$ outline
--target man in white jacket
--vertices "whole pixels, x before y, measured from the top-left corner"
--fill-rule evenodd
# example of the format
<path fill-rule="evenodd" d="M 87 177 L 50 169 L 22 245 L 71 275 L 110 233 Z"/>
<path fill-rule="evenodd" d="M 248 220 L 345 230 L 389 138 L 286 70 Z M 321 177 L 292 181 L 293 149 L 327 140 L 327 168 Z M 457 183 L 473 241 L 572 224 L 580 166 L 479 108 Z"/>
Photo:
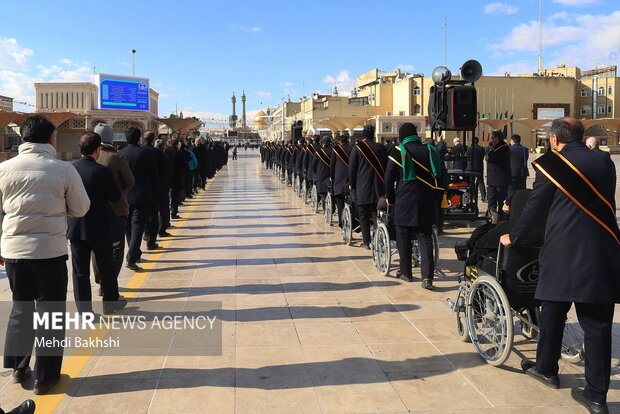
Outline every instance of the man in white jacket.
<path fill-rule="evenodd" d="M 56 152 L 52 140 L 55 128 L 53 124 L 43 117 L 35 115 L 28 118 L 21 127 L 22 141 L 18 156 L 0 164 L 0 220 L 2 227 L 0 242 L 0 264 L 5 264 L 7 275 L 12 292 L 13 307 L 5 341 L 4 367 L 13 369 L 13 382 L 23 382 L 31 375 L 30 360 L 35 338 L 32 314 L 33 309 L 42 310 L 65 311 L 68 278 L 66 264 L 67 256 L 67 216 L 78 217 L 84 216 L 89 209 L 90 201 L 78 172 L 71 164 L 55 158 Z M 34 394 L 45 394 L 59 381 L 63 355 L 63 347 L 36 348 L 37 356 L 34 371 Z M 37 337 L 64 339 L 64 330 L 57 330 L 52 333 L 35 332 Z"/>

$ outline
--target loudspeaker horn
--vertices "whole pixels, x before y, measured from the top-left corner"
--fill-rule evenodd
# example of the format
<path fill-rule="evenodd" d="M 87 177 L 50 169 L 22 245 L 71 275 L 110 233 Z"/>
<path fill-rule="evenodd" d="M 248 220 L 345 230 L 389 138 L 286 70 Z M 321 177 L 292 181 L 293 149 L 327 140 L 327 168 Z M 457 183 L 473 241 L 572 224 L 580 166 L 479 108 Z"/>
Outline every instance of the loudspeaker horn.
<path fill-rule="evenodd" d="M 478 61 L 474 60 L 469 60 L 463 64 L 464 65 L 460 68 L 461 78 L 467 82 L 473 83 L 477 81 L 482 75 L 482 66 Z"/>

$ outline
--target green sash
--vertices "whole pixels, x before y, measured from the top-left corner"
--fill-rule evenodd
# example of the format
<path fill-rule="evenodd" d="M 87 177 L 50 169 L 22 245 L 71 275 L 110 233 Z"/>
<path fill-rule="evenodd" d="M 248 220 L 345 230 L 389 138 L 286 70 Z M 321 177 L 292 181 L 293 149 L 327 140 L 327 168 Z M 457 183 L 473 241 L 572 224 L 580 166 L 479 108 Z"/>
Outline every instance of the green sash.
<path fill-rule="evenodd" d="M 413 135 L 406 138 L 398 146 L 401 154 L 403 173 L 403 182 L 410 182 L 416 180 L 416 173 L 412 157 L 405 148 L 406 144 L 416 141 L 421 141 L 421 137 Z M 440 159 L 438 151 L 433 145 L 427 143 L 432 174 L 435 177 L 441 177 Z"/>

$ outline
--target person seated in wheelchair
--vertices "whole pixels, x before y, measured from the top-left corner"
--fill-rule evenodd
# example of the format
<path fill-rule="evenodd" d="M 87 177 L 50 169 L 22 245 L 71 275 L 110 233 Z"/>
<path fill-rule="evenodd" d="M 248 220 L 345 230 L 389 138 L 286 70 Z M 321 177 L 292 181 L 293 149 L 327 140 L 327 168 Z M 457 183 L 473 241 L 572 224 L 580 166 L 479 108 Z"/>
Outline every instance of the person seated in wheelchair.
<path fill-rule="evenodd" d="M 316 155 L 314 159 L 312 168 L 319 199 L 319 202 L 323 201 L 331 186 L 330 179 L 330 165 L 332 154 L 331 141 L 331 137 L 324 137 L 321 141 L 321 145 L 316 150 Z"/>
<path fill-rule="evenodd" d="M 400 268 L 396 276 L 406 281 L 412 282 L 412 245 L 413 237 L 417 238 L 420 248 L 421 263 L 422 287 L 429 290 L 433 288 L 434 262 L 432 239 L 433 225 L 437 224 L 438 220 L 437 209 L 437 198 L 443 194 L 441 179 L 446 176 L 446 172 L 437 150 L 434 146 L 422 144 L 416 127 L 411 123 L 404 123 L 399 129 L 399 145 L 393 149 L 390 154 L 385 176 L 385 187 L 387 202 L 390 206 L 394 205 L 393 214 L 397 244 L 400 260 Z"/>
<path fill-rule="evenodd" d="M 348 187 L 349 183 L 348 178 L 348 169 L 349 159 L 352 147 L 349 143 L 349 135 L 345 133 L 338 137 L 339 142 L 335 142 L 332 151 L 330 163 L 330 180 L 332 184 L 332 189 L 338 213 L 338 224 L 341 229 L 342 227 L 342 214 L 345 202 L 345 197 L 349 191 Z"/>
<path fill-rule="evenodd" d="M 458 260 L 464 261 L 466 266 L 476 266 L 490 273 L 494 273 L 494 263 L 497 253 L 500 237 L 504 234 L 509 233 L 520 216 L 529 198 L 531 190 L 529 189 L 515 191 L 510 200 L 506 201 L 503 208 L 504 212 L 508 214 L 508 220 L 499 221 L 497 224 L 487 223 L 475 229 L 470 237 L 467 241 L 460 241 L 456 243 L 455 248 Z M 531 246 L 541 246 L 543 242 L 543 232 L 545 221 L 541 216 L 531 232 L 525 236 L 527 239 L 525 244 Z"/>

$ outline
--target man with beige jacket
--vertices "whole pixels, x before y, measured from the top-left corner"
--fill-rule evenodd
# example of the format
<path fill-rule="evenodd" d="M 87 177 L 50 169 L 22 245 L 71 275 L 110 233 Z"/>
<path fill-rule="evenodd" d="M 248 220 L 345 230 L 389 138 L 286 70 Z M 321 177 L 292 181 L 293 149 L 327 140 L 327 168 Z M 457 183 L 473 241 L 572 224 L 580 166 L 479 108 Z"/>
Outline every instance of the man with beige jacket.
<path fill-rule="evenodd" d="M 23 383 L 31 373 L 29 365 L 36 335 L 46 340 L 64 339 L 64 330 L 34 332 L 32 313 L 36 306 L 36 310 L 65 312 L 68 277 L 66 262 L 68 258 L 66 237 L 67 231 L 67 216 L 82 217 L 89 211 L 90 201 L 78 172 L 71 164 L 55 158 L 56 152 L 52 140 L 55 128 L 53 124 L 43 117 L 36 115 L 26 119 L 21 128 L 22 140 L 18 156 L 0 164 L 0 221 L 2 225 L 2 233 L 0 241 L 0 264 L 4 264 L 12 293 L 13 306 L 5 340 L 4 367 L 13 369 L 13 381 Z M 63 355 L 62 345 L 35 350 L 37 356 L 34 371 L 34 394 L 45 394 L 59 381 Z"/>

